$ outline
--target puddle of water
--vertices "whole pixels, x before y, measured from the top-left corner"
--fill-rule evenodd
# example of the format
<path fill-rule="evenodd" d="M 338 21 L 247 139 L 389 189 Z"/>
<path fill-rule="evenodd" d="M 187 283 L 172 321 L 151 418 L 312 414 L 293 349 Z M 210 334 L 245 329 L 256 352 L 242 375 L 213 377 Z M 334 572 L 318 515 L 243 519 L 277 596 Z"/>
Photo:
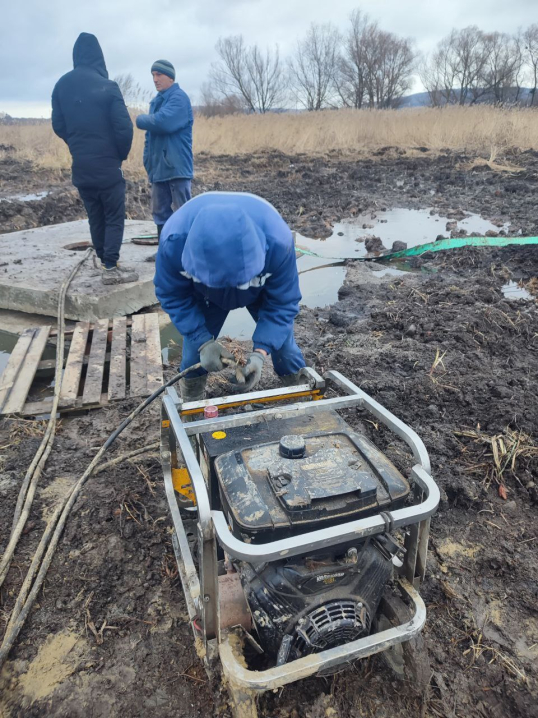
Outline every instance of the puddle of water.
<path fill-rule="evenodd" d="M 430 209 L 421 210 L 397 208 L 385 211 L 379 211 L 373 216 L 369 213 L 335 224 L 333 233 L 328 239 L 313 239 L 297 234 L 296 239 L 297 245 L 314 252 L 326 258 L 353 258 L 366 256 L 367 252 L 363 240 L 370 236 L 379 237 L 387 249 L 391 249 L 393 242 L 399 240 L 407 243 L 408 248 L 429 242 L 435 241 L 438 235 L 450 236 L 450 232 L 446 230 L 446 223 L 453 220 L 438 214 L 430 215 Z M 483 237 L 488 230 L 499 231 L 508 228 L 509 223 L 499 227 L 477 215 L 471 215 L 457 222 L 457 229 L 465 229 L 468 234 L 477 233 Z"/>
<path fill-rule="evenodd" d="M 0 378 L 3 371 L 9 360 L 10 355 L 17 342 L 18 337 L 10 333 L 0 330 Z"/>
<path fill-rule="evenodd" d="M 445 226 L 450 219 L 439 215 L 431 215 L 430 210 L 394 209 L 386 211 L 379 211 L 374 218 L 367 214 L 336 224 L 332 235 L 324 240 L 308 238 L 297 233 L 296 238 L 297 245 L 321 255 L 316 257 L 301 254 L 297 259 L 302 298 L 301 304 L 311 308 L 319 308 L 334 304 L 338 299 L 338 291 L 344 281 L 346 271 L 341 259 L 365 256 L 366 252 L 363 241 L 357 242 L 358 237 L 379 236 L 388 249 L 395 240 L 406 241 L 409 247 L 432 241 L 440 234 L 450 235 Z M 255 325 L 247 310 L 243 309 L 230 312 L 220 336 L 229 336 L 239 339 L 251 339 Z M 174 363 L 181 356 L 181 337 L 173 326 L 169 325 L 161 334 L 164 362 Z M 456 223 L 459 229 L 484 234 L 489 230 L 499 231 L 498 227 L 476 215 L 472 215 Z M 375 276 L 380 278 L 387 275 L 400 277 L 413 269 L 400 260 L 391 266 L 375 266 Z M 363 229 L 364 224 L 371 226 Z"/>
<path fill-rule="evenodd" d="M 525 300 L 533 299 L 532 295 L 524 288 L 520 286 L 514 281 L 510 281 L 502 286 L 502 291 L 504 295 L 507 299 L 517 300 L 518 299 L 527 299 Z"/>
<path fill-rule="evenodd" d="M 376 267 L 373 271 L 373 276 L 380 278 L 384 276 L 403 276 L 413 271 L 410 267 L 406 269 L 398 269 L 394 267 L 384 267 L 377 269 Z"/>
<path fill-rule="evenodd" d="M 338 291 L 344 281 L 346 270 L 341 261 L 328 261 L 320 258 L 303 255 L 298 258 L 297 262 L 302 299 L 301 304 L 310 308 L 321 308 L 335 303 L 338 299 Z"/>
<path fill-rule="evenodd" d="M 0 350 L 0 376 L 3 371 L 9 360 L 10 353 L 2 350 Z"/>
<path fill-rule="evenodd" d="M 31 194 L 12 195 L 3 199 L 8 202 L 19 201 L 26 202 L 31 201 L 40 200 L 44 198 L 49 195 L 50 191 L 44 191 L 39 193 Z"/>
<path fill-rule="evenodd" d="M 336 224 L 332 236 L 324 240 L 307 238 L 297 234 L 296 239 L 297 245 L 321 255 L 317 258 L 302 254 L 297 260 L 301 290 L 303 296 L 301 304 L 311 308 L 319 308 L 334 304 L 338 299 L 338 291 L 346 277 L 342 259 L 366 256 L 364 241 L 355 241 L 370 236 L 379 236 L 385 247 L 390 248 L 395 240 L 405 241 L 409 247 L 435 240 L 438 234 L 448 235 L 445 224 L 450 218 L 430 214 L 430 210 L 393 209 L 376 212 L 374 217 L 368 214 Z M 255 325 L 247 310 L 241 309 L 229 313 L 221 334 L 240 339 L 249 339 L 252 335 Z M 174 363 L 180 358 L 182 338 L 170 323 L 161 332 L 162 356 L 165 363 Z M 498 227 L 476 215 L 472 215 L 456 223 L 459 229 L 484 234 L 491 229 L 498 231 Z M 377 278 L 387 275 L 400 276 L 411 270 L 402 261 L 389 266 L 383 265 L 376 273 Z M 4 367 L 15 342 L 12 335 L 6 335 L 13 344 L 7 346 L 0 333 L 0 373 Z M 529 298 L 530 294 L 513 283 L 507 285 L 509 294 L 515 298 Z M 40 199 L 39 195 L 24 195 L 28 199 Z"/>

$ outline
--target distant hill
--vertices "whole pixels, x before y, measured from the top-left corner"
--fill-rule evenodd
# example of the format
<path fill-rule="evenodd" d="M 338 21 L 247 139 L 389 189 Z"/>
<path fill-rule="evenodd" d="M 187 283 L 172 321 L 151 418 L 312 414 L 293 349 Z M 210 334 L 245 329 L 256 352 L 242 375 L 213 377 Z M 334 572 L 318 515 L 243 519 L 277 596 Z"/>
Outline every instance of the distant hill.
<path fill-rule="evenodd" d="M 399 108 L 406 108 L 430 106 L 430 98 L 428 92 L 420 92 L 402 97 L 398 105 Z M 519 93 L 517 88 L 511 88 L 506 94 L 508 99 L 505 101 L 508 102 L 529 105 L 530 97 L 532 92 L 530 88 L 519 88 Z M 492 103 L 494 100 L 493 92 L 484 95 L 478 100 L 476 104 L 483 104 Z M 453 94 L 457 96 L 460 89 L 456 89 Z M 465 104 L 472 104 L 470 101 Z"/>
<path fill-rule="evenodd" d="M 0 112 L 0 125 L 20 125 L 27 124 L 29 125 L 50 123 L 50 118 L 18 118 L 12 117 L 8 114 L 4 112 Z"/>

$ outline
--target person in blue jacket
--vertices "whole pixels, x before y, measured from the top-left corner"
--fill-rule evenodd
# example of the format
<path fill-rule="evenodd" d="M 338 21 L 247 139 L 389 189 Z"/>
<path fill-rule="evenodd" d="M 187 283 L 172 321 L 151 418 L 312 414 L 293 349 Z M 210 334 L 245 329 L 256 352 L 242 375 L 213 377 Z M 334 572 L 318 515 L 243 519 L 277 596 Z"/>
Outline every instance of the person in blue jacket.
<path fill-rule="evenodd" d="M 165 223 L 171 215 L 175 211 L 191 198 L 191 182 L 193 175 L 192 131 L 193 115 L 189 98 L 175 81 L 175 69 L 168 60 L 157 60 L 152 66 L 151 71 L 158 94 L 151 102 L 149 114 L 138 115 L 136 122 L 138 128 L 146 131 L 143 160 L 152 188 L 152 211 L 159 238 Z"/>
<path fill-rule="evenodd" d="M 101 266 L 103 284 L 113 284 L 136 281 L 138 277 L 136 273 L 120 266 L 118 262 L 123 238 L 125 215 L 125 183 L 121 167 L 130 152 L 133 136 L 133 125 L 118 85 L 109 79 L 102 50 L 96 37 L 92 34 L 82 32 L 78 37 L 73 48 L 73 61 L 74 69 L 62 76 L 56 84 L 52 94 L 52 126 L 55 133 L 68 145 L 72 158 L 72 180 L 80 195 L 88 215 L 92 243 Z"/>
<path fill-rule="evenodd" d="M 229 311 L 241 307 L 246 307 L 256 323 L 253 339 L 253 348 L 244 367 L 238 369 L 238 377 L 247 392 L 259 382 L 266 357 L 270 354 L 276 372 L 287 386 L 295 384 L 305 361 L 294 337 L 294 322 L 301 298 L 293 237 L 290 228 L 270 203 L 253 194 L 229 192 L 208 192 L 192 199 L 171 216 L 163 229 L 156 261 L 155 290 L 162 307 L 183 337 L 181 371 L 199 362 L 203 365 L 180 382 L 183 402 L 203 399 L 207 372 L 221 371 L 232 356 L 217 340 Z"/>

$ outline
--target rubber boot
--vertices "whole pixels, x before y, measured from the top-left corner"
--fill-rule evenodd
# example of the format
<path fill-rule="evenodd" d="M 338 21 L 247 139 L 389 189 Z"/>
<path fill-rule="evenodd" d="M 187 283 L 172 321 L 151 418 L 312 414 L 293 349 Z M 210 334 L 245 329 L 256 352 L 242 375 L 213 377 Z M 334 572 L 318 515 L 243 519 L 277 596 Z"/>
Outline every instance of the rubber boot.
<path fill-rule="evenodd" d="M 202 401 L 205 397 L 205 388 L 207 380 L 207 373 L 201 376 L 181 379 L 179 383 L 182 400 L 184 402 Z M 191 414 L 182 417 L 182 421 L 186 423 L 194 421 L 199 419 L 203 419 L 203 414 Z"/>
<path fill-rule="evenodd" d="M 290 387 L 302 384 L 307 382 L 302 373 L 302 370 L 298 370 L 300 371 L 293 374 L 282 376 L 281 375 L 280 379 L 284 387 Z"/>
<path fill-rule="evenodd" d="M 179 383 L 182 400 L 184 402 L 202 401 L 205 396 L 205 388 L 207 380 L 207 374 L 205 374 L 200 376 L 181 379 Z"/>
<path fill-rule="evenodd" d="M 291 387 L 307 383 L 309 383 L 308 379 L 304 375 L 302 369 L 298 372 L 280 377 L 283 385 L 288 388 Z M 310 397 L 302 397 L 295 400 L 298 403 L 310 400 Z"/>
<path fill-rule="evenodd" d="M 164 225 L 156 225 L 157 230 L 158 242 L 159 244 L 162 230 Z M 154 253 L 154 254 L 150 256 L 145 259 L 146 262 L 152 262 L 154 263 L 156 261 L 157 253 Z"/>

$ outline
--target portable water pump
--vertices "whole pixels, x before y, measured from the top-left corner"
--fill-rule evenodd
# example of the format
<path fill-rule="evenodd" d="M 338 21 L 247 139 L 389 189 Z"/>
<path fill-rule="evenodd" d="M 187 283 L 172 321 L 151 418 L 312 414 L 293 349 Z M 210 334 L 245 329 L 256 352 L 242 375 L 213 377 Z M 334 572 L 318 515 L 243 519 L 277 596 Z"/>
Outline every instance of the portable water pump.
<path fill-rule="evenodd" d="M 425 620 L 425 608 L 417 589 L 424 574 L 430 518 L 438 506 L 439 492 L 430 474 L 429 458 L 421 440 L 411 429 L 337 372 L 327 372 L 323 378 L 308 369 L 302 386 L 183 404 L 173 389 L 163 399 L 162 459 L 166 490 L 175 530 L 174 547 L 196 643 L 209 669 L 219 655 L 238 715 L 253 715 L 255 694 L 319 672 L 329 672 L 352 660 L 383 651 L 389 656 L 400 647 L 399 662 L 404 661 Z M 416 461 L 407 479 L 364 435 L 353 430 L 337 411 L 354 407 L 371 413 L 408 444 Z M 264 655 L 264 670 L 255 670 L 244 661 L 245 642 Z M 220 416 L 183 423 L 181 416 L 201 415 L 210 402 L 218 407 Z M 342 395 L 325 399 L 328 387 Z M 239 411 L 254 404 L 263 409 Z"/>

